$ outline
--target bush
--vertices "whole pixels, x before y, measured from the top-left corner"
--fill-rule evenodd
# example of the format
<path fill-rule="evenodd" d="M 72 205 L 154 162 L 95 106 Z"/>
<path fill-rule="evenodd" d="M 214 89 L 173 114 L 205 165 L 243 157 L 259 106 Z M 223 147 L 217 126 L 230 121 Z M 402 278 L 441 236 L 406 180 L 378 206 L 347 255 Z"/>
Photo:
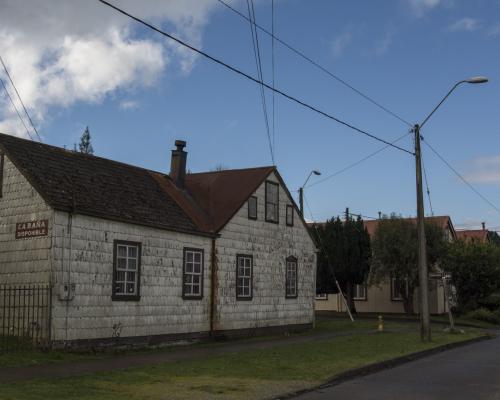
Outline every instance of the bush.
<path fill-rule="evenodd" d="M 485 308 L 480 308 L 473 311 L 471 311 L 464 315 L 465 318 L 477 320 L 494 324 L 500 324 L 500 313 L 495 313 Z"/>
<path fill-rule="evenodd" d="M 491 311 L 500 311 L 500 293 L 494 293 L 485 299 L 479 302 L 479 306 L 482 308 L 486 308 L 490 310 Z"/>

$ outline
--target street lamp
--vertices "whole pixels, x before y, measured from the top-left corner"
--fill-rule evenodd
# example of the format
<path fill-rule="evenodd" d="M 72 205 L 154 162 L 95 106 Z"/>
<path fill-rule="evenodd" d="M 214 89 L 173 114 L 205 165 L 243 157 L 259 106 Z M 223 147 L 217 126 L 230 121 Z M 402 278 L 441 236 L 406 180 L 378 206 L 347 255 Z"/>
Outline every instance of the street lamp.
<path fill-rule="evenodd" d="M 313 174 L 317 176 L 321 175 L 321 172 L 317 170 L 312 170 L 309 174 L 303 185 L 299 188 L 299 200 L 300 212 L 303 218 L 304 214 L 303 194 L 303 190 L 306 185 L 308 181 L 312 175 Z"/>
<path fill-rule="evenodd" d="M 488 78 L 481 76 L 477 76 L 457 82 L 432 111 L 423 121 L 420 125 L 416 124 L 413 129 L 415 136 L 415 150 L 416 172 L 417 206 L 417 219 L 418 241 L 419 252 L 418 253 L 418 264 L 420 295 L 420 331 L 422 341 L 431 341 L 428 281 L 428 271 L 426 249 L 426 242 L 424 220 L 424 209 L 422 179 L 421 150 L 421 140 L 420 129 L 458 86 L 463 83 L 468 83 L 475 84 L 488 82 Z"/>

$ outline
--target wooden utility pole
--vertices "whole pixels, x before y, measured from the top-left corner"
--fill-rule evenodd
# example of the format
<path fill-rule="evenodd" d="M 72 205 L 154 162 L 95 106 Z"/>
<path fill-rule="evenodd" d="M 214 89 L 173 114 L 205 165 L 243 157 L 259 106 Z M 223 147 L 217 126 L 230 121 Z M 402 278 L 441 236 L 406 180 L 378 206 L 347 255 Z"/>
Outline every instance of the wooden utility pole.
<path fill-rule="evenodd" d="M 419 284 L 420 328 L 421 340 L 428 343 L 431 339 L 429 302 L 428 279 L 428 272 L 426 248 L 426 243 L 424 217 L 423 187 L 422 182 L 421 147 L 420 126 L 416 124 L 413 130 L 415 137 L 416 182 L 417 202 L 417 220 L 418 242 L 418 262 Z"/>

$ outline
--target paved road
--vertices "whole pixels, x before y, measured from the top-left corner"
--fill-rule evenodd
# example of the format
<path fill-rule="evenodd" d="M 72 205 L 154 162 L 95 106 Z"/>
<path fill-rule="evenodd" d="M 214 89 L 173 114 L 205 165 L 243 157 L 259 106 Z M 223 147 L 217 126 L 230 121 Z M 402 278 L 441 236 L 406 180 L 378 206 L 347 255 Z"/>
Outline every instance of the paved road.
<path fill-rule="evenodd" d="M 495 339 L 480 342 L 444 352 L 430 357 L 421 359 L 398 367 L 342 383 L 336 386 L 307 393 L 295 398 L 297 400 L 325 400 L 348 399 L 363 400 L 367 399 L 400 400 L 423 400 L 434 399 L 500 400 L 500 335 Z"/>

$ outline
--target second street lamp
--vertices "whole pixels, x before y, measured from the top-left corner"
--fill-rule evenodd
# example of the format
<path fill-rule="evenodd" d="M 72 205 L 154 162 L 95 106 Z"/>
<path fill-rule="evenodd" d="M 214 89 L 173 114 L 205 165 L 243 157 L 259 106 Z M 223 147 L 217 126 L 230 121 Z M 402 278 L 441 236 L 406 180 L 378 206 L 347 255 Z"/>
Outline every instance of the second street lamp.
<path fill-rule="evenodd" d="M 300 212 L 303 218 L 304 214 L 303 193 L 303 190 L 311 176 L 313 174 L 317 176 L 321 175 L 321 172 L 317 170 L 312 170 L 309 174 L 303 185 L 299 188 L 299 202 Z"/>
<path fill-rule="evenodd" d="M 420 332 L 422 341 L 431 341 L 428 279 L 428 273 L 424 216 L 423 190 L 422 183 L 421 146 L 421 140 L 420 129 L 458 86 L 463 83 L 475 84 L 488 82 L 487 78 L 482 76 L 478 76 L 457 82 L 424 120 L 420 125 L 416 124 L 413 129 L 415 136 L 415 151 L 416 173 L 417 207 L 418 254 L 418 266 L 420 293 L 419 292 L 420 304 Z"/>

